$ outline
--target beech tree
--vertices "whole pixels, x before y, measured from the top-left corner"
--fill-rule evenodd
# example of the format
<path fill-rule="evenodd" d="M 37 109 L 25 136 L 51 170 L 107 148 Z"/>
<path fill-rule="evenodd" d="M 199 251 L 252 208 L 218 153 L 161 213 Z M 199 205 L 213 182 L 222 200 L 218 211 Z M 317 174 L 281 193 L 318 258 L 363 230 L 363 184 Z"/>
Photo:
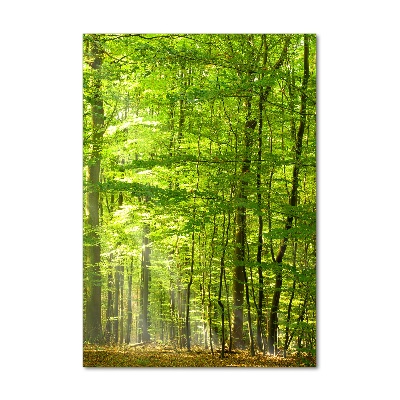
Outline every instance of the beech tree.
<path fill-rule="evenodd" d="M 102 340 L 101 299 L 100 244 L 99 231 L 99 184 L 102 147 L 102 140 L 105 128 L 104 123 L 105 119 L 103 103 L 101 76 L 103 57 L 103 50 L 100 35 L 86 35 L 84 39 L 84 58 L 89 70 L 86 81 L 87 89 L 85 93 L 90 106 L 91 120 L 90 130 L 88 134 L 88 143 L 87 147 L 89 153 L 86 166 L 86 213 L 86 227 L 85 231 L 87 238 L 85 249 L 85 278 L 89 281 L 86 287 L 86 311 L 85 316 L 86 322 L 85 337 L 90 341 L 97 341 Z"/>

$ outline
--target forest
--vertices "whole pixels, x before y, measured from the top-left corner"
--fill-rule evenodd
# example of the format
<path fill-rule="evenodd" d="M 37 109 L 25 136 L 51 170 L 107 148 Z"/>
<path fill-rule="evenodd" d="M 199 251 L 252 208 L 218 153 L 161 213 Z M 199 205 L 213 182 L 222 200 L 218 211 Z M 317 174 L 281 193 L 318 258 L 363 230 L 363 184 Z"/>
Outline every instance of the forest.
<path fill-rule="evenodd" d="M 84 34 L 83 42 L 83 366 L 194 366 L 247 366 L 280 367 L 316 366 L 317 329 L 316 234 L 316 34 Z"/>

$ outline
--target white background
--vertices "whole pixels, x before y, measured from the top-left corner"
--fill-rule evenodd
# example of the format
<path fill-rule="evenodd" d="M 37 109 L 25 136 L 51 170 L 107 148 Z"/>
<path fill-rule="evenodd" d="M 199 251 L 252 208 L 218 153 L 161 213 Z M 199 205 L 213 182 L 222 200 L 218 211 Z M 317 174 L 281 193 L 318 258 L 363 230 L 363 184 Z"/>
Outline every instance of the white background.
<path fill-rule="evenodd" d="M 399 395 L 397 383 L 399 375 L 399 259 L 398 255 L 399 229 L 398 165 L 399 155 L 399 49 L 398 14 L 394 1 L 251 1 L 86 1 L 73 3 L 37 0 L 3 3 L 1 14 L 0 77 L 1 125 L 0 184 L 1 268 L 0 283 L 0 365 L 2 369 L 0 393 L 4 399 L 114 399 L 118 398 L 181 399 L 239 399 L 243 397 L 294 399 L 392 399 Z M 81 176 L 82 33 L 104 33 L 306 33 L 317 33 L 318 39 L 318 368 L 305 369 L 102 369 L 82 367 L 82 347 Z"/>

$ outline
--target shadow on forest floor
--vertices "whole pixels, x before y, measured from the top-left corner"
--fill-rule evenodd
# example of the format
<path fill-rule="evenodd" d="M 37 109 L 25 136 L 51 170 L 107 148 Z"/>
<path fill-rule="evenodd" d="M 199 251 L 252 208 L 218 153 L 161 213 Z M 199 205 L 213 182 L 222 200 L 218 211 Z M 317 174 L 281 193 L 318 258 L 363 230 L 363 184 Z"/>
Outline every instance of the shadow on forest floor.
<path fill-rule="evenodd" d="M 221 359 L 220 353 L 214 352 L 213 356 L 210 351 L 199 347 L 195 348 L 191 351 L 174 349 L 172 346 L 150 344 L 137 346 L 131 345 L 111 346 L 89 345 L 84 345 L 83 352 L 83 367 L 90 367 L 199 367 L 310 367 L 316 367 L 316 358 L 305 353 L 288 355 L 287 358 L 276 356 L 264 355 L 259 353 L 252 357 L 249 352 L 244 350 L 226 354 L 224 359 Z"/>

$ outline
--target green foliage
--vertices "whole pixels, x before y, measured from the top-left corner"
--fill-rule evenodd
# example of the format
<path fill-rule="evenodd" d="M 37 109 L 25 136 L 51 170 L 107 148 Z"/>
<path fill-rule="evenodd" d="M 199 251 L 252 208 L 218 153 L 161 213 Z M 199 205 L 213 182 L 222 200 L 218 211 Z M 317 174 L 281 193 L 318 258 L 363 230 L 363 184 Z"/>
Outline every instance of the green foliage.
<path fill-rule="evenodd" d="M 95 233 L 85 223 L 84 246 L 89 249 L 95 243 L 101 243 L 103 286 L 103 312 L 107 306 L 107 276 L 113 266 L 134 264 L 133 286 L 134 314 L 138 320 L 135 333 L 140 332 L 142 277 L 141 269 L 144 235 L 150 240 L 151 253 L 149 301 L 150 332 L 159 340 L 160 331 L 178 341 L 185 335 L 185 298 L 191 278 L 190 314 L 193 327 L 191 336 L 204 346 L 207 337 L 202 328 L 211 322 L 215 343 L 220 343 L 222 333 L 220 324 L 221 312 L 218 302 L 219 280 L 222 257 L 225 266 L 226 280 L 221 293 L 225 307 L 232 311 L 232 285 L 238 210 L 246 210 L 246 267 L 250 284 L 252 316 L 256 321 L 257 273 L 259 267 L 264 275 L 265 304 L 271 301 L 275 274 L 282 268 L 285 281 L 281 294 L 281 313 L 287 312 L 293 280 L 297 282 L 289 331 L 302 334 L 311 349 L 315 342 L 315 323 L 316 205 L 315 36 L 310 37 L 310 84 L 307 91 L 308 105 L 302 155 L 298 158 L 295 150 L 299 125 L 303 60 L 303 35 L 278 35 L 173 35 L 105 34 L 84 36 L 83 103 L 83 157 L 85 168 L 101 160 L 100 181 L 89 185 L 86 173 L 83 180 L 84 206 L 89 192 L 98 193 L 101 205 L 99 226 Z M 95 153 L 92 101 L 99 89 L 103 97 L 105 121 L 100 151 Z M 101 43 L 103 51 L 103 67 L 95 72 L 90 66 L 94 58 L 89 49 L 94 41 Z M 287 260 L 279 267 L 273 262 L 282 239 L 287 240 Z M 299 166 L 299 184 L 296 206 L 289 205 L 294 171 Z M 257 262 L 259 217 L 263 219 L 261 263 Z M 250 135 L 246 133 L 246 122 L 254 119 L 258 123 Z M 284 226 L 288 217 L 294 218 L 290 230 Z M 281 316 L 282 333 L 285 319 Z M 148 363 L 145 358 L 136 362 Z M 303 313 L 303 321 L 296 322 Z"/>

